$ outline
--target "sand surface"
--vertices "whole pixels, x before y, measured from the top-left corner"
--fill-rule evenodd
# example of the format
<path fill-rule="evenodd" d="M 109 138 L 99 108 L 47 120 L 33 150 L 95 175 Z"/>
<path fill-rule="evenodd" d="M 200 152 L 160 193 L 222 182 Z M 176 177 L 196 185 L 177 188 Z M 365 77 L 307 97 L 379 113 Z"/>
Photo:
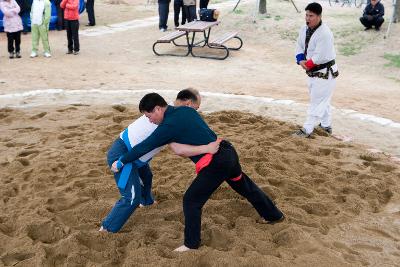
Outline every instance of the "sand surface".
<path fill-rule="evenodd" d="M 81 27 L 81 55 L 67 56 L 65 32 L 50 32 L 50 39 L 53 57 L 29 59 L 30 35 L 22 36 L 22 60 L 9 60 L 4 52 L 0 53 L 0 248 L 0 266 L 376 266 L 397 266 L 400 261 L 400 165 L 391 156 L 400 156 L 400 79 L 400 69 L 386 64 L 385 53 L 399 54 L 400 28 L 394 24 L 390 37 L 383 40 L 387 22 L 381 32 L 364 32 L 356 20 L 362 10 L 354 8 L 331 8 L 325 3 L 324 19 L 334 31 L 341 74 L 332 102 L 335 107 L 333 127 L 336 134 L 352 138 L 351 142 L 341 141 L 317 131 L 314 138 L 307 140 L 293 138 L 290 134 L 304 121 L 308 95 L 305 75 L 293 62 L 294 41 L 299 27 L 304 24 L 304 13 L 298 15 L 288 1 L 268 2 L 269 17 L 258 15 L 256 24 L 252 22 L 253 1 L 242 2 L 237 13 L 229 13 L 235 2 L 217 3 L 222 11 L 222 22 L 215 32 L 238 29 L 246 45 L 223 62 L 193 58 L 156 57 L 151 50 L 152 43 L 163 34 L 157 30 L 157 6 L 140 1 L 96 1 L 97 27 L 91 28 Z M 225 185 L 214 194 L 203 209 L 202 246 L 198 251 L 182 254 L 173 253 L 173 249 L 182 244 L 183 230 L 182 195 L 194 177 L 194 166 L 186 159 L 178 158 L 168 148 L 153 160 L 154 181 L 153 192 L 159 204 L 137 210 L 120 233 L 111 235 L 97 232 L 98 226 L 118 197 L 116 186 L 105 162 L 106 151 L 121 130 L 137 117 L 137 102 L 146 90 L 157 90 L 171 100 L 177 91 L 189 85 L 205 93 L 201 113 L 219 136 L 229 139 L 239 151 L 243 168 L 278 204 L 289 218 L 283 223 L 271 226 L 257 223 L 257 213 L 249 204 Z M 391 14 L 390 1 L 385 0 L 386 14 Z M 305 8 L 306 1 L 295 1 L 301 10 Z M 82 26 L 87 21 L 85 13 L 80 21 Z M 6 37 L 2 32 L 0 36 L 3 45 Z M 169 25 L 173 25 L 171 11 Z"/>

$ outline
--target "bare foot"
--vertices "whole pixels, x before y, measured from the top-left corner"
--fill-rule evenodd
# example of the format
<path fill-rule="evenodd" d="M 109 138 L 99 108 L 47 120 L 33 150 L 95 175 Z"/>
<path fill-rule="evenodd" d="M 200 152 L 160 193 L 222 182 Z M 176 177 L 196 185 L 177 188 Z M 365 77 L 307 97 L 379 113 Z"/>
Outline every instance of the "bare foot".
<path fill-rule="evenodd" d="M 108 232 L 105 228 L 104 229 L 102 225 L 98 231 L 101 232 Z"/>
<path fill-rule="evenodd" d="M 263 218 L 261 218 L 255 221 L 258 223 L 263 224 L 269 224 L 271 225 L 282 222 L 283 221 L 286 219 L 285 215 L 282 215 L 282 217 L 280 219 L 272 221 L 268 221 Z"/>
<path fill-rule="evenodd" d="M 143 208 L 147 206 L 151 206 L 159 203 L 156 202 L 158 201 L 154 201 L 153 204 L 147 205 L 139 204 L 139 208 Z"/>
<path fill-rule="evenodd" d="M 183 245 L 179 247 L 174 250 L 176 252 L 186 252 L 190 250 L 192 250 L 184 245 Z"/>

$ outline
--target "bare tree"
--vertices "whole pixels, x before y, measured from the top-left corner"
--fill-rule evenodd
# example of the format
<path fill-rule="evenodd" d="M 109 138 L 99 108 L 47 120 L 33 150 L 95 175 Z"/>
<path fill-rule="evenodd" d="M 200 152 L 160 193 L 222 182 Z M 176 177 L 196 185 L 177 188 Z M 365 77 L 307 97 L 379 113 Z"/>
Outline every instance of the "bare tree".
<path fill-rule="evenodd" d="M 393 17 L 393 22 L 399 22 L 400 20 L 400 0 L 394 0 L 396 4 L 395 5 L 395 9 Z"/>
<path fill-rule="evenodd" d="M 259 3 L 259 13 L 262 14 L 266 14 L 267 12 L 267 4 L 266 0 L 260 0 Z"/>

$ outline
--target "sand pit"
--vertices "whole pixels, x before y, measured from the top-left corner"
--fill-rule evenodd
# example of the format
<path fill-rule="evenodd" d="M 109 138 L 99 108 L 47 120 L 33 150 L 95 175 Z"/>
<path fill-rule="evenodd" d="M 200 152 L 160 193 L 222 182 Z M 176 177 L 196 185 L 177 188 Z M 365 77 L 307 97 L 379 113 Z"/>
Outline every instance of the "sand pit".
<path fill-rule="evenodd" d="M 207 203 L 203 212 L 201 249 L 180 255 L 171 251 L 182 243 L 183 231 L 182 195 L 194 176 L 194 165 L 188 160 L 177 157 L 167 149 L 153 160 L 154 181 L 153 192 L 159 204 L 137 210 L 119 234 L 104 234 L 97 231 L 100 221 L 111 208 L 118 195 L 112 176 L 105 163 L 105 154 L 110 144 L 122 129 L 138 116 L 136 107 L 71 105 L 61 107 L 40 107 L 23 110 L 6 108 L 0 110 L 0 121 L 3 126 L 0 135 L 0 170 L 1 176 L 0 199 L 0 266 L 226 266 L 337 266 L 384 265 L 393 266 L 400 261 L 400 234 L 399 187 L 400 168 L 384 154 L 366 150 L 364 146 L 340 142 L 319 132 L 312 140 L 297 139 L 289 135 L 296 127 L 291 124 L 236 111 L 217 112 L 205 115 L 205 119 L 218 134 L 234 143 L 240 154 L 244 170 L 275 200 L 289 218 L 283 223 L 271 226 L 257 223 L 258 216 L 250 205 L 224 184 Z"/>

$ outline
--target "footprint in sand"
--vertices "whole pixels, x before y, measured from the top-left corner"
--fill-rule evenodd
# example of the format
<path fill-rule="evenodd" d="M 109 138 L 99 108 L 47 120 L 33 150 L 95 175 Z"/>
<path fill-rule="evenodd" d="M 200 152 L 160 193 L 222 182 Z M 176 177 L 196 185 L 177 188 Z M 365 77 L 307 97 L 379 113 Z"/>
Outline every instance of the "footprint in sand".
<path fill-rule="evenodd" d="M 27 236 L 33 240 L 34 241 L 39 241 L 47 244 L 54 243 L 64 238 L 65 234 L 62 228 L 54 223 L 55 222 L 47 221 L 46 222 L 42 222 L 37 224 L 32 224 L 28 225 L 26 230 L 27 232 Z"/>
<path fill-rule="evenodd" d="M 72 133 L 60 134 L 58 137 L 59 140 L 64 140 L 69 138 L 78 137 L 76 136 L 81 136 L 84 134 L 82 133 L 78 133 L 74 132 Z"/>
<path fill-rule="evenodd" d="M 319 216 L 327 216 L 329 215 L 329 211 L 333 210 L 333 208 L 326 204 L 314 202 L 315 203 L 310 202 L 309 203 L 302 205 L 301 208 L 309 214 L 311 214 Z"/>
<path fill-rule="evenodd" d="M 272 242 L 274 243 L 278 246 L 292 246 L 301 240 L 305 240 L 305 235 L 303 231 L 300 227 L 291 225 L 291 226 L 286 227 L 282 230 L 274 234 L 273 233 Z"/>
<path fill-rule="evenodd" d="M 118 123 L 120 123 L 125 120 L 132 120 L 132 117 L 130 116 L 126 116 L 117 115 L 113 116 L 113 122 Z"/>
<path fill-rule="evenodd" d="M 47 116 L 47 112 L 41 112 L 41 113 L 31 116 L 30 119 L 33 120 L 39 119 L 45 116 L 46 114 Z"/>
<path fill-rule="evenodd" d="M 19 267 L 19 263 L 26 260 L 31 258 L 35 255 L 34 253 L 18 252 L 12 252 L 10 253 L 5 255 L 1 257 L 1 261 L 3 262 L 5 266 L 14 266 L 18 265 Z"/>
<path fill-rule="evenodd" d="M 217 228 L 212 228 L 214 229 L 205 230 L 203 235 L 204 237 L 204 245 L 205 245 L 218 250 L 227 251 L 229 250 L 232 244 L 233 239 L 228 233 Z"/>
<path fill-rule="evenodd" d="M 14 236 L 15 231 L 15 227 L 10 221 L 3 217 L 4 218 L 0 218 L 0 232 L 7 236 L 12 237 Z"/>
<path fill-rule="evenodd" d="M 372 232 L 379 235 L 379 236 L 392 240 L 396 241 L 396 242 L 400 240 L 400 237 L 398 238 L 394 236 L 386 231 L 381 229 L 377 227 L 378 228 L 366 227 L 362 227 L 368 231 Z"/>
<path fill-rule="evenodd" d="M 15 128 L 11 130 L 17 130 L 19 134 L 20 133 L 28 133 L 38 131 L 40 130 L 40 128 L 34 127 L 26 127 L 22 128 Z"/>
<path fill-rule="evenodd" d="M 390 172 L 396 169 L 396 167 L 392 165 L 379 163 L 378 162 L 374 162 L 370 165 L 376 170 L 374 171 Z"/>
<path fill-rule="evenodd" d="M 125 106 L 121 105 L 113 105 L 112 108 L 120 112 L 124 112 L 127 108 Z"/>
<path fill-rule="evenodd" d="M 74 111 L 79 109 L 75 107 L 69 107 L 67 108 L 58 109 L 55 111 L 59 112 Z"/>
<path fill-rule="evenodd" d="M 30 161 L 29 160 L 24 158 L 17 159 L 18 163 L 19 162 L 25 167 L 30 165 Z"/>
<path fill-rule="evenodd" d="M 1 109 L 0 110 L 0 119 L 2 119 L 6 118 L 11 114 L 12 114 L 14 110 L 10 108 L 3 108 Z"/>
<path fill-rule="evenodd" d="M 114 114 L 111 112 L 106 112 L 108 113 L 103 113 L 95 116 L 91 116 L 93 115 L 86 117 L 89 119 L 99 120 L 102 119 L 112 117 Z"/>
<path fill-rule="evenodd" d="M 36 157 L 39 152 L 38 150 L 24 150 L 20 152 L 16 155 L 19 157 L 26 157 L 32 155 L 34 156 L 30 157 L 31 158 Z"/>
<path fill-rule="evenodd" d="M 357 244 L 351 245 L 352 250 L 353 249 L 360 250 L 364 250 L 376 252 L 382 252 L 384 248 L 380 247 L 367 244 L 363 244 L 359 243 Z"/>

